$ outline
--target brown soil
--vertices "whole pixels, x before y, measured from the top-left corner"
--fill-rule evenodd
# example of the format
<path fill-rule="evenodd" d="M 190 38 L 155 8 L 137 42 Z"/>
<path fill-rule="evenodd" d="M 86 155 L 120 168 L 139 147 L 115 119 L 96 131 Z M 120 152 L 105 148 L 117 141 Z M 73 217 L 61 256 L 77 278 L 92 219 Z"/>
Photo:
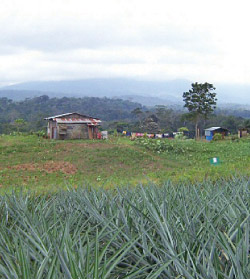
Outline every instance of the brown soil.
<path fill-rule="evenodd" d="M 9 166 L 8 168 L 10 169 L 28 171 L 44 171 L 48 173 L 62 172 L 66 174 L 74 174 L 78 171 L 77 170 L 76 166 L 68 162 L 60 161 L 49 161 L 43 164 L 36 164 L 38 163 L 33 164 L 31 163 L 21 164 L 13 166 Z"/>

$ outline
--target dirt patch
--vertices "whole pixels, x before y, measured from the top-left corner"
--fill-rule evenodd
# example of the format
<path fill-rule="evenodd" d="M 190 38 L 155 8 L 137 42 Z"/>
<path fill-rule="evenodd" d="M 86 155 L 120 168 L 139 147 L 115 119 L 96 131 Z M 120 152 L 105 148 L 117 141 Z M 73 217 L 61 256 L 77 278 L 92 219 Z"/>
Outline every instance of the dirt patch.
<path fill-rule="evenodd" d="M 60 161 L 48 161 L 47 163 L 41 164 L 33 163 L 35 164 L 29 163 L 6 167 L 9 169 L 19 170 L 28 171 L 44 171 L 48 173 L 52 173 L 59 172 L 59 171 L 65 174 L 74 174 L 78 171 L 77 170 L 76 166 L 68 162 Z"/>
<path fill-rule="evenodd" d="M 76 166 L 71 163 L 67 162 L 59 161 L 57 162 L 51 161 L 47 162 L 43 165 L 43 170 L 49 173 L 57 172 L 60 171 L 66 174 L 74 174 L 78 171 L 77 170 Z"/>

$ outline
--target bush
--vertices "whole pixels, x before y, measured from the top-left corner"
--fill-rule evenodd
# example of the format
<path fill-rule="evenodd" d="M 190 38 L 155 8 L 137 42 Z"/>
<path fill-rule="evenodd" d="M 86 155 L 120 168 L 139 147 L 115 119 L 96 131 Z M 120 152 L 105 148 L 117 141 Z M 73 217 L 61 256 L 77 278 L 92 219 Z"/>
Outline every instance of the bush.
<path fill-rule="evenodd" d="M 231 138 L 232 142 L 233 141 L 239 142 L 239 139 L 237 135 L 232 135 Z"/>
<path fill-rule="evenodd" d="M 223 139 L 223 138 L 222 134 L 218 133 L 215 133 L 213 137 L 213 141 L 218 141 Z"/>
<path fill-rule="evenodd" d="M 189 132 L 189 129 L 186 127 L 180 127 L 178 130 L 178 132 Z"/>
<path fill-rule="evenodd" d="M 36 134 L 38 137 L 46 137 L 46 132 L 42 130 L 41 131 L 37 131 Z"/>
<path fill-rule="evenodd" d="M 186 152 L 187 151 L 183 146 L 172 140 L 166 139 L 150 139 L 142 138 L 138 138 L 135 140 L 135 144 L 139 145 L 149 150 L 159 153 L 165 152 L 169 152 L 178 154 L 182 154 Z"/>
<path fill-rule="evenodd" d="M 176 134 L 175 137 L 175 139 L 184 140 L 188 138 L 183 134 Z"/>

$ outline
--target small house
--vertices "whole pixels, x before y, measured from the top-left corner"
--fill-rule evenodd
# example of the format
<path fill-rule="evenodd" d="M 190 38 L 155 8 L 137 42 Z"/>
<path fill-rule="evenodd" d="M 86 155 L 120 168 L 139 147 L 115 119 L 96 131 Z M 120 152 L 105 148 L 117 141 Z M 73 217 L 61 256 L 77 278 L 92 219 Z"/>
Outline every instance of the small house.
<path fill-rule="evenodd" d="M 228 129 L 227 129 L 220 127 L 211 127 L 206 129 L 205 130 L 205 136 L 206 140 L 210 141 L 212 140 L 214 135 L 217 134 L 222 134 L 222 138 L 223 137 L 228 135 Z"/>
<path fill-rule="evenodd" d="M 96 139 L 98 131 L 98 127 L 102 120 L 74 112 L 73 113 L 69 113 L 48 117 L 44 119 L 48 121 L 47 132 L 48 138 L 53 139 Z"/>
<path fill-rule="evenodd" d="M 248 129 L 246 128 L 240 128 L 238 131 L 238 138 L 247 137 L 248 135 Z"/>

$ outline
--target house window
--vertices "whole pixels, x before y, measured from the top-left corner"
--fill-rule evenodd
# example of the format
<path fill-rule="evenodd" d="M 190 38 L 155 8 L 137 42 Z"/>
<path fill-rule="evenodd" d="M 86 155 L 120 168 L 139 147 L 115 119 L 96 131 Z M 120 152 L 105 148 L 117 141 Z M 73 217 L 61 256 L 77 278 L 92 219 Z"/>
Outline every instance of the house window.
<path fill-rule="evenodd" d="M 210 131 L 205 131 L 205 136 L 210 136 Z"/>

